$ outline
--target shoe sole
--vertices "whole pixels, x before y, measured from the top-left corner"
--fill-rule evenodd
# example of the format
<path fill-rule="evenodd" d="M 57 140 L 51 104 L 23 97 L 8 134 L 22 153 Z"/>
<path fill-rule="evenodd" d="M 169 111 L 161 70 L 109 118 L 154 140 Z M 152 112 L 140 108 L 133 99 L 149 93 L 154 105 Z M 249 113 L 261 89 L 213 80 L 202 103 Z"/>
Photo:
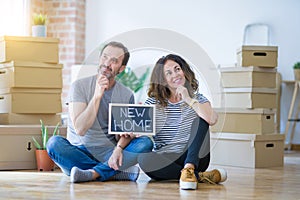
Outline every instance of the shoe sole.
<path fill-rule="evenodd" d="M 219 173 L 220 171 L 221 178 L 220 182 L 222 182 L 226 181 L 227 177 L 227 173 L 226 170 L 222 169 L 218 169 Z"/>
<path fill-rule="evenodd" d="M 193 190 L 197 189 L 197 182 L 188 182 L 180 181 L 180 189 L 187 190 Z"/>

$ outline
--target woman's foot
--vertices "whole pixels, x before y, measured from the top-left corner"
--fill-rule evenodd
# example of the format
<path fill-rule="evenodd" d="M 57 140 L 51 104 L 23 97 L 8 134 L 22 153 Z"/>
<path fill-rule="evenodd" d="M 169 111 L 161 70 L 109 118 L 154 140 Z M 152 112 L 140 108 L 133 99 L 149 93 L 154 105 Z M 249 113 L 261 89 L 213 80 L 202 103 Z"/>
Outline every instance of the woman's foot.
<path fill-rule="evenodd" d="M 199 173 L 199 177 L 198 181 L 201 182 L 213 184 L 217 184 L 226 181 L 227 177 L 227 173 L 225 169 L 215 169 L 211 171 L 201 172 Z"/>
<path fill-rule="evenodd" d="M 185 168 L 181 170 L 180 185 L 180 189 L 189 190 L 193 190 L 197 189 L 197 184 L 198 182 L 194 172 L 194 169 L 192 168 Z"/>

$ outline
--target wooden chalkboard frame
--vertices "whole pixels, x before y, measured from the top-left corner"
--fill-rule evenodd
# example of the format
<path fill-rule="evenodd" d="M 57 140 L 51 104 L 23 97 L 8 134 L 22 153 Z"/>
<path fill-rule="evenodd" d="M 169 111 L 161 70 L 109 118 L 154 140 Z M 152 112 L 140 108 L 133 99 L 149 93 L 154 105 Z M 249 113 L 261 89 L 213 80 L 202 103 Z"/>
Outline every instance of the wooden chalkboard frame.
<path fill-rule="evenodd" d="M 155 109 L 155 105 L 134 104 L 128 104 L 114 103 L 110 103 L 109 106 L 109 114 L 108 119 L 109 117 L 108 129 L 108 133 L 111 134 L 118 134 L 131 133 L 138 135 L 155 135 L 156 127 L 156 120 Z M 148 110 L 150 109 L 152 110 L 151 114 L 152 114 L 150 117 L 152 122 L 151 123 L 151 131 L 124 131 L 112 130 L 112 120 L 114 119 L 112 111 L 114 107 L 120 107 L 120 109 L 126 107 L 124 108 L 129 108 L 133 109 L 134 108 L 139 109 L 144 108 Z M 128 120 L 130 118 L 128 117 L 127 117 Z M 130 119 L 132 119 L 131 117 Z"/>

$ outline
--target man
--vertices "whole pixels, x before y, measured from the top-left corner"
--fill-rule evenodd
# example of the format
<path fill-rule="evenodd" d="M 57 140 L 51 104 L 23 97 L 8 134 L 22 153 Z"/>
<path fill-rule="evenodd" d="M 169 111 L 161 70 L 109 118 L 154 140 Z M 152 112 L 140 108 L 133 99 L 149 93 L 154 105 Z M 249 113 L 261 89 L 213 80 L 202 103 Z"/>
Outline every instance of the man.
<path fill-rule="evenodd" d="M 110 42 L 104 46 L 100 54 L 98 75 L 89 77 L 78 80 L 73 83 L 70 90 L 68 100 L 69 111 L 67 139 L 60 136 L 55 136 L 50 138 L 47 145 L 48 153 L 65 174 L 70 175 L 71 182 L 81 182 L 97 180 L 104 181 L 112 178 L 118 180 L 128 180 L 135 181 L 138 177 L 139 168 L 134 166 L 137 162 L 137 154 L 142 153 L 151 152 L 153 145 L 151 139 L 145 136 L 136 138 L 130 133 L 122 135 L 108 135 L 108 113 L 109 103 L 134 103 L 134 97 L 132 92 L 127 88 L 115 80 L 115 77 L 124 70 L 129 59 L 130 55 L 127 49 L 122 43 L 116 42 Z"/>

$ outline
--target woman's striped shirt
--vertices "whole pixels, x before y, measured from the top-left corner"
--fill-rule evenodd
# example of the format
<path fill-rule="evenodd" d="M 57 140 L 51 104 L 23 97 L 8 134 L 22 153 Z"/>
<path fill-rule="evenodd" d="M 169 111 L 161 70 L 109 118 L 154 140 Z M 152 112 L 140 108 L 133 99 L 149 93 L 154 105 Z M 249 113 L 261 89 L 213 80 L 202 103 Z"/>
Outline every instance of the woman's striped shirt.
<path fill-rule="evenodd" d="M 187 145 L 191 130 L 193 120 L 197 117 L 197 113 L 188 105 L 183 101 L 175 103 L 171 103 L 169 100 L 166 107 L 161 106 L 158 100 L 152 97 L 153 98 L 148 98 L 145 102 L 145 104 L 156 104 L 156 134 L 157 135 L 153 136 L 154 142 L 154 151 L 158 152 L 177 153 L 182 153 L 186 145 Z M 207 98 L 201 94 L 197 93 L 195 96 L 199 103 L 203 103 L 208 102 Z"/>

